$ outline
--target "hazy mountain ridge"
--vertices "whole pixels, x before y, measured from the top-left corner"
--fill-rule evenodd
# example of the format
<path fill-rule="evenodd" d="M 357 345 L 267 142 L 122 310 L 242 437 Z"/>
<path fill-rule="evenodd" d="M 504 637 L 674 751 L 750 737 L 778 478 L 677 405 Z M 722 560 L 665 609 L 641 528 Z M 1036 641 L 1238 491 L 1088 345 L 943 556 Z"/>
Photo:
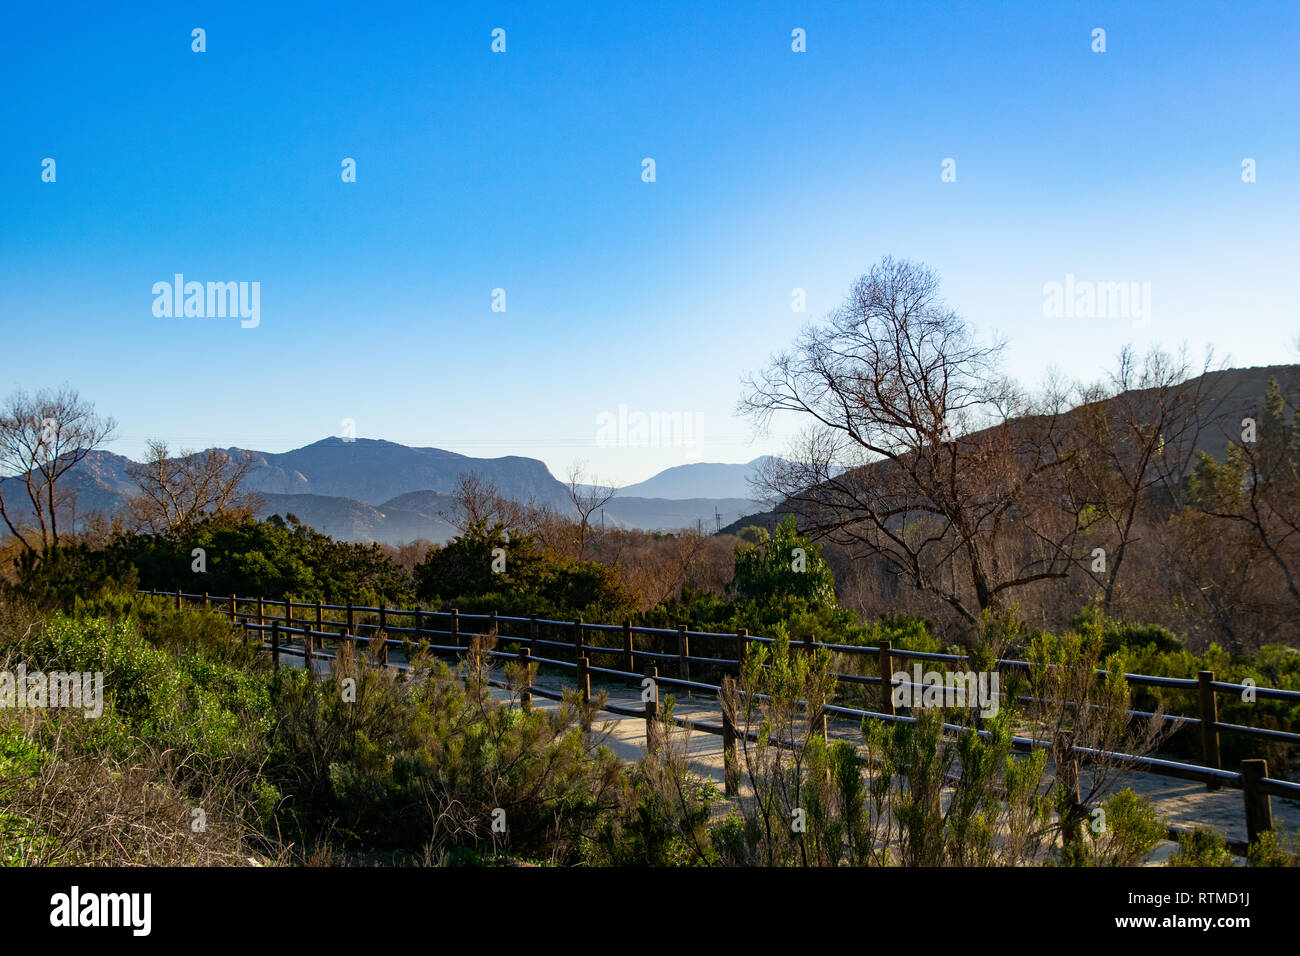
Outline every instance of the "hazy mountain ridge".
<path fill-rule="evenodd" d="M 755 497 L 750 481 L 772 456 L 761 456 L 743 464 L 693 463 L 670 467 L 644 481 L 625 486 L 618 491 L 620 496 L 654 499 L 674 499 L 681 500 L 705 498 L 730 499 L 751 499 Z"/>
<path fill-rule="evenodd" d="M 387 441 L 329 438 L 287 453 L 269 453 L 229 448 L 231 455 L 248 454 L 252 459 L 245 487 L 265 500 L 259 517 L 293 514 L 305 524 L 341 540 L 402 543 L 422 537 L 436 542 L 448 541 L 457 531 L 442 515 L 453 510 L 452 490 L 461 473 L 472 472 L 494 482 L 507 497 L 549 505 L 567 513 L 571 508 L 563 484 L 552 476 L 543 461 L 516 456 L 482 460 L 432 448 L 414 449 Z M 82 526 L 92 514 L 112 516 L 125 513 L 129 497 L 138 490 L 127 470 L 133 461 L 111 452 L 93 451 L 62 480 L 60 520 Z M 753 509 L 754 503 L 740 498 L 696 496 L 676 500 L 621 495 L 606 508 L 606 519 L 614 525 L 649 530 L 673 530 L 701 523 L 712 530 L 718 512 L 724 522 Z M 12 514 L 25 510 L 26 495 L 21 478 L 8 478 L 0 485 Z"/>
<path fill-rule="evenodd" d="M 620 526 L 652 531 L 664 531 L 695 527 L 697 523 L 702 525 L 705 531 L 711 532 L 753 511 L 761 503 L 749 498 L 700 498 L 678 499 L 650 498 L 620 495 L 604 507 L 607 519 Z M 593 519 L 599 523 L 601 513 L 597 511 Z"/>
<path fill-rule="evenodd" d="M 402 495 L 417 491 L 452 492 L 460 475 L 469 471 L 495 483 L 504 495 L 522 501 L 533 499 L 539 504 L 562 505 L 566 500 L 563 486 L 540 460 L 515 456 L 487 459 L 474 458 L 435 448 L 414 448 L 383 440 L 365 439 L 346 440 L 331 437 L 285 453 L 244 452 L 255 457 L 248 476 L 248 489 L 265 494 L 306 494 L 352 498 L 376 506 Z M 230 449 L 233 454 L 244 450 Z"/>
<path fill-rule="evenodd" d="M 451 509 L 450 493 L 461 473 L 472 472 L 495 483 L 509 498 L 549 505 L 567 513 L 571 509 L 564 487 L 540 460 L 517 456 L 478 459 L 435 448 L 412 448 L 388 441 L 361 439 L 349 442 L 334 436 L 282 454 L 228 449 L 253 456 L 247 486 L 267 501 L 261 516 L 292 513 L 306 524 L 341 539 L 398 543 L 420 538 L 444 542 L 456 532 L 442 515 Z M 604 510 L 604 519 L 614 525 L 649 530 L 673 530 L 700 524 L 707 529 L 737 530 L 747 524 L 773 524 L 780 511 L 762 512 L 748 481 L 767 459 L 765 455 L 745 464 L 695 463 L 672 467 L 646 480 L 622 488 Z M 1221 457 L 1228 440 L 1239 440 L 1241 419 L 1257 412 L 1270 379 L 1276 377 L 1286 392 L 1300 391 L 1300 364 L 1211 371 L 1202 382 L 1208 405 L 1218 405 L 1214 424 L 1204 429 L 1195 447 Z M 93 451 L 63 480 L 60 522 L 66 527 L 70 517 L 81 527 L 92 514 L 122 514 L 136 487 L 127 470 L 132 460 L 108 451 Z M 27 498 L 21 477 L 0 479 L 10 514 L 26 513 Z"/>

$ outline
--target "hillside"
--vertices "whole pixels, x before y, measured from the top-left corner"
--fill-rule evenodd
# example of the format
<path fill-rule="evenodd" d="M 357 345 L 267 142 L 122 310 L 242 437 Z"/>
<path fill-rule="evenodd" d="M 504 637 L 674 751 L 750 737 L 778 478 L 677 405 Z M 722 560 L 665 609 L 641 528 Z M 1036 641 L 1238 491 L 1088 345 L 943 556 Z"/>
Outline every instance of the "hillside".
<path fill-rule="evenodd" d="M 1277 378 L 1284 394 L 1294 394 L 1300 390 L 1300 364 L 1218 370 L 1190 380 L 1184 387 L 1202 389 L 1206 425 L 1200 431 L 1192 450 L 1206 452 L 1221 458 L 1228 443 L 1240 440 L 1241 420 L 1257 413 L 1270 379 Z M 742 516 L 722 529 L 723 533 L 733 534 L 750 525 L 763 526 L 771 531 L 779 521 L 785 510 L 779 507 L 770 511 L 758 511 Z M 1136 404 L 1140 407 L 1144 392 L 1135 392 Z M 878 465 L 867 465 L 868 470 Z"/>
<path fill-rule="evenodd" d="M 93 514 L 111 515 L 124 511 L 128 497 L 136 491 L 136 484 L 127 474 L 126 469 L 131 463 L 130 459 L 106 451 L 93 451 L 59 482 L 61 500 L 59 511 L 60 522 L 65 523 L 71 518 L 78 524 Z M 0 479 L 0 490 L 11 515 L 29 513 L 28 499 L 23 480 L 17 477 Z M 8 530 L 0 522 L 0 537 Z"/>

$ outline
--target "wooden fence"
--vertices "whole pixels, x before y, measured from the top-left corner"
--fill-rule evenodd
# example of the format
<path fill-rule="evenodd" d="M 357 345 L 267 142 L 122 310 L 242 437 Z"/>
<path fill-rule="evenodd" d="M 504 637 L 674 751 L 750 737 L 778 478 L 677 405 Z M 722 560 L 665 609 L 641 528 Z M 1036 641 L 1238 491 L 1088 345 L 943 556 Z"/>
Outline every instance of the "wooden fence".
<path fill-rule="evenodd" d="M 605 624 L 502 615 L 328 604 L 152 590 L 140 594 L 225 613 L 248 634 L 256 633 L 278 669 L 282 655 L 302 658 L 310 671 L 314 661 L 334 659 L 324 642 L 366 642 L 368 660 L 404 669 L 404 662 L 389 662 L 389 651 L 420 643 L 434 653 L 455 654 L 467 650 L 473 637 L 494 634 L 500 642 L 519 645 L 517 653 L 495 649 L 492 656 L 574 671 L 579 692 L 589 702 L 591 676 L 634 681 L 650 676 L 658 684 L 718 696 L 720 685 L 691 679 L 691 667 L 735 675 L 750 643 L 774 643 L 774 639 L 749 634 L 743 628 L 734 633 L 695 631 L 682 624 L 677 629 Z M 1114 759 L 1147 773 L 1204 783 L 1207 789 L 1242 789 L 1248 842 L 1272 827 L 1271 796 L 1300 801 L 1300 783 L 1269 777 L 1265 759 L 1245 759 L 1236 772 L 1221 767 L 1220 736 L 1230 734 L 1300 745 L 1299 733 L 1221 722 L 1216 704 L 1219 694 L 1243 695 L 1247 685 L 1218 681 L 1212 671 L 1200 671 L 1196 680 L 1125 673 L 1128 684 L 1195 692 L 1197 716 L 1161 715 L 1164 722 L 1200 728 L 1201 765 L 1144 756 L 1135 756 L 1070 746 L 1067 753 L 1075 760 Z M 899 649 L 886 640 L 874 647 L 828 644 L 811 641 L 790 641 L 791 646 L 811 650 L 822 646 L 837 654 L 875 657 L 876 675 L 837 673 L 840 683 L 881 687 L 880 711 L 826 704 L 818 718 L 824 723 L 828 716 L 914 723 L 915 718 L 895 713 L 889 688 L 907 683 L 893 679 L 896 660 L 962 663 L 966 656 Z M 723 712 L 721 725 L 674 717 L 675 724 L 723 737 L 727 795 L 737 793 L 736 744 L 740 734 Z M 655 695 L 641 710 L 607 703 L 602 710 L 622 716 L 644 717 L 647 723 L 647 746 L 653 746 L 659 704 Z M 1256 698 L 1300 703 L 1300 691 L 1251 686 Z M 1013 736 L 1012 745 L 1020 753 L 1053 746 L 1050 741 Z M 525 707 L 534 695 L 559 700 L 563 695 L 531 684 L 520 689 Z M 1029 662 L 999 659 L 999 668 L 1028 669 Z M 622 666 L 602 668 L 590 662 L 597 654 Z M 1249 843 L 1227 841 L 1233 853 L 1244 854 Z M 692 652 L 691 640 L 712 649 L 710 656 Z M 1129 717 L 1152 718 L 1152 712 L 1128 710 Z M 660 675 L 659 665 L 669 666 L 677 676 Z M 944 729 L 959 733 L 967 728 L 945 723 Z M 648 649 L 646 643 L 672 647 L 669 651 Z M 1171 837 L 1188 831 L 1170 827 Z M 523 633 L 506 634 L 505 625 Z"/>

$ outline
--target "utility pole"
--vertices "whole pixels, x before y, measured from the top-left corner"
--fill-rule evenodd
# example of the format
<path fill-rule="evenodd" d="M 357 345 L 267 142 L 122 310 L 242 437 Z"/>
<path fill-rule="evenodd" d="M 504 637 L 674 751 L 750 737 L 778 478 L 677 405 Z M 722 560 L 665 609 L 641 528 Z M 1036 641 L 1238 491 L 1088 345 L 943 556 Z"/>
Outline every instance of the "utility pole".
<path fill-rule="evenodd" d="M 715 530 L 720 533 L 721 521 L 721 517 L 715 505 Z"/>

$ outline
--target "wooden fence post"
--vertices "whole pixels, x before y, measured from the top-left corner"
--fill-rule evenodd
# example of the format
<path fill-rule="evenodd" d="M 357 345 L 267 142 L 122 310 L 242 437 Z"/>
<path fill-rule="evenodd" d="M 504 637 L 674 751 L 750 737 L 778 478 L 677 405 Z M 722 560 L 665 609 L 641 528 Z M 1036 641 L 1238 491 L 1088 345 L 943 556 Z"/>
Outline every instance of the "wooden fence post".
<path fill-rule="evenodd" d="M 178 584 L 178 589 L 175 595 L 176 599 L 176 608 L 178 611 L 182 609 L 182 590 Z"/>
<path fill-rule="evenodd" d="M 237 619 L 237 600 L 236 596 L 233 592 L 230 596 L 229 618 L 232 624 L 236 623 Z"/>
<path fill-rule="evenodd" d="M 583 703 L 590 703 L 591 698 L 589 665 L 589 659 L 585 656 L 578 658 L 576 669 L 577 683 L 579 692 Z"/>
<path fill-rule="evenodd" d="M 264 609 L 264 598 L 259 595 L 257 609 L 258 622 L 259 626 L 265 626 Z"/>
<path fill-rule="evenodd" d="M 623 670 L 628 673 L 634 673 L 634 662 L 632 646 L 631 622 L 626 620 L 623 624 L 622 634 L 623 638 Z"/>
<path fill-rule="evenodd" d="M 292 641 L 292 630 L 293 626 L 292 615 L 292 603 L 290 598 L 286 597 L 284 600 L 284 639 L 287 643 Z"/>
<path fill-rule="evenodd" d="M 581 618 L 575 618 L 573 622 L 573 635 L 575 662 L 585 654 L 583 628 L 583 623 Z"/>
<path fill-rule="evenodd" d="M 1203 753 L 1203 762 L 1206 767 L 1221 768 L 1220 744 L 1217 722 L 1217 697 L 1211 684 L 1215 678 L 1214 671 L 1204 670 L 1198 672 L 1198 697 Z M 1217 782 L 1206 782 L 1207 790 L 1218 790 L 1221 785 Z"/>
<path fill-rule="evenodd" d="M 658 742 L 658 689 L 657 685 L 658 669 L 654 666 L 647 666 L 646 671 L 646 676 L 650 677 L 653 682 L 651 694 L 644 704 L 644 711 L 646 726 L 646 743 L 647 755 L 652 755 L 657 752 Z"/>
<path fill-rule="evenodd" d="M 308 680 L 314 679 L 315 640 L 313 634 L 312 626 L 310 622 L 305 622 L 303 630 L 304 665 L 307 672 Z"/>
<path fill-rule="evenodd" d="M 453 608 L 450 612 L 450 619 L 451 641 L 452 645 L 458 648 L 460 647 L 459 626 L 459 615 L 458 610 Z"/>
<path fill-rule="evenodd" d="M 305 635 L 305 650 L 309 671 L 309 679 L 315 679 L 314 661 L 317 656 L 317 642 L 318 636 L 321 641 L 321 647 L 324 648 L 324 632 L 318 628 L 318 635 L 313 635 L 309 626 Z"/>
<path fill-rule="evenodd" d="M 278 621 L 272 622 L 272 647 L 273 669 L 278 671 L 280 662 L 280 625 Z"/>
<path fill-rule="evenodd" d="M 689 655 L 690 657 L 689 642 L 687 634 L 687 625 L 681 624 L 678 628 L 678 641 L 679 677 L 688 682 L 691 678 Z M 691 696 L 691 687 L 684 688 L 687 697 Z"/>
<path fill-rule="evenodd" d="M 530 711 L 532 706 L 531 683 L 531 651 L 527 646 L 519 651 L 518 661 L 523 665 L 522 685 L 520 689 L 520 706 L 526 712 Z"/>
<path fill-rule="evenodd" d="M 204 608 L 205 612 L 210 612 L 211 608 L 211 604 L 210 597 L 208 592 L 204 592 L 203 596 Z"/>
<path fill-rule="evenodd" d="M 891 716 L 895 715 L 892 681 L 893 668 L 892 655 L 892 642 L 888 640 L 879 641 L 878 661 L 882 692 L 881 713 Z"/>
<path fill-rule="evenodd" d="M 1243 788 L 1248 842 L 1254 843 L 1263 831 L 1273 829 L 1273 824 L 1270 795 L 1260 791 L 1259 782 L 1268 776 L 1267 760 L 1263 759 L 1246 759 L 1241 762 L 1241 773 Z"/>
<path fill-rule="evenodd" d="M 497 611 L 493 610 L 490 614 L 489 619 L 488 634 L 500 638 L 499 632 L 500 628 Z"/>

